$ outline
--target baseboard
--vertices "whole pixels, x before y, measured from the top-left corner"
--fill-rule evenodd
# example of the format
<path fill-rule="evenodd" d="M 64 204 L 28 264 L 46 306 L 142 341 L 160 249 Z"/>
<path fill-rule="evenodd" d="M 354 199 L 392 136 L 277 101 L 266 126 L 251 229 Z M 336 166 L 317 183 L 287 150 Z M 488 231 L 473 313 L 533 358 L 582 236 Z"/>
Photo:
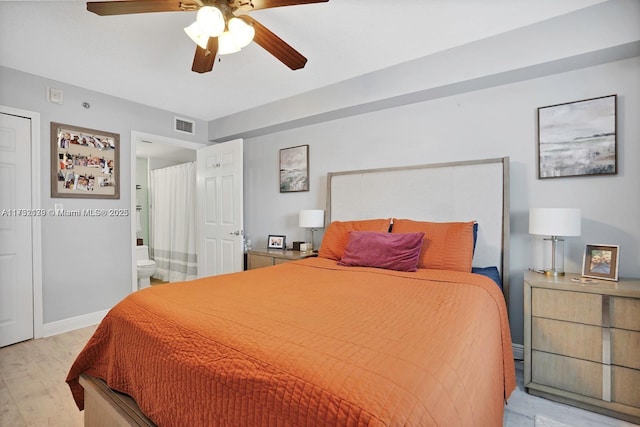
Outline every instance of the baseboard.
<path fill-rule="evenodd" d="M 48 337 L 86 327 L 98 324 L 105 317 L 109 310 L 105 310 L 96 312 L 61 320 L 43 324 L 43 337 Z"/>
<path fill-rule="evenodd" d="M 524 360 L 524 349 L 523 345 L 519 344 L 513 344 L 512 342 L 512 348 L 514 360 Z"/>

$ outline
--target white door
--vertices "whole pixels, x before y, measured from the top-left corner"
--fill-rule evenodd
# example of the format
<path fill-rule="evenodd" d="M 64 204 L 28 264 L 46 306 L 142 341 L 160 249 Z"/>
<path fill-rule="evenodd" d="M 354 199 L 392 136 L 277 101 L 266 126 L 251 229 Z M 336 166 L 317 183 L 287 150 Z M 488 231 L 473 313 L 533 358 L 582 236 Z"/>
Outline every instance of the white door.
<path fill-rule="evenodd" d="M 212 145 L 197 150 L 197 196 L 198 252 L 198 276 L 202 277 L 242 271 L 244 267 L 243 240 L 243 139 Z"/>
<path fill-rule="evenodd" d="M 32 238 L 31 219 L 35 212 L 31 212 L 31 148 L 30 119 L 1 113 L 0 118 L 0 347 L 33 338 L 33 287 L 32 264 Z"/>

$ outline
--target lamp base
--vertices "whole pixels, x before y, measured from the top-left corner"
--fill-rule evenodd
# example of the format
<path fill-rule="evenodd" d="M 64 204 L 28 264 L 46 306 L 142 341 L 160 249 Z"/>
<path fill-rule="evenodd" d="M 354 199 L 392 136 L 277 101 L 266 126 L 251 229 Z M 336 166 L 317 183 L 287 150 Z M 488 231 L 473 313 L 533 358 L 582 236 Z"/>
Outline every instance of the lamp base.
<path fill-rule="evenodd" d="M 566 273 L 562 271 L 546 270 L 545 269 L 544 274 L 547 276 L 554 276 L 552 277 L 564 276 L 565 274 Z"/>

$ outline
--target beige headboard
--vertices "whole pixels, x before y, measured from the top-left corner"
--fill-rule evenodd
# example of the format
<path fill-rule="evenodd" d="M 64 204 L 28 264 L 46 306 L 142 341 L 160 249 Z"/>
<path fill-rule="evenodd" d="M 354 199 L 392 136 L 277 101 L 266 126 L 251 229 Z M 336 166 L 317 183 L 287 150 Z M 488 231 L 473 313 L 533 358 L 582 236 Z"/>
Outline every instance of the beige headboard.
<path fill-rule="evenodd" d="M 456 221 L 477 221 L 479 226 L 473 265 L 477 267 L 497 266 L 501 274 L 505 297 L 508 302 L 509 276 L 508 260 L 509 224 L 509 157 L 491 159 L 377 169 L 337 172 L 329 173 L 327 181 L 327 222 L 390 217 L 439 222 Z"/>

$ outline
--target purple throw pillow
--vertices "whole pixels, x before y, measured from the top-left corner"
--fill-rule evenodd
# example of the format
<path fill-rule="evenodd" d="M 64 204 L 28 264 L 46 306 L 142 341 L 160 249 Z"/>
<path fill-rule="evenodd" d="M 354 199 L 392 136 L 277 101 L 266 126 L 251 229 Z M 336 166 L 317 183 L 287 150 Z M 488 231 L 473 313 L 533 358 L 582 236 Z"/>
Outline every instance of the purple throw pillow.
<path fill-rule="evenodd" d="M 344 254 L 338 264 L 345 266 L 375 267 L 380 268 L 401 271 L 413 272 L 417 271 L 417 266 L 425 232 L 407 233 L 393 233 L 358 231 L 350 231 Z"/>

